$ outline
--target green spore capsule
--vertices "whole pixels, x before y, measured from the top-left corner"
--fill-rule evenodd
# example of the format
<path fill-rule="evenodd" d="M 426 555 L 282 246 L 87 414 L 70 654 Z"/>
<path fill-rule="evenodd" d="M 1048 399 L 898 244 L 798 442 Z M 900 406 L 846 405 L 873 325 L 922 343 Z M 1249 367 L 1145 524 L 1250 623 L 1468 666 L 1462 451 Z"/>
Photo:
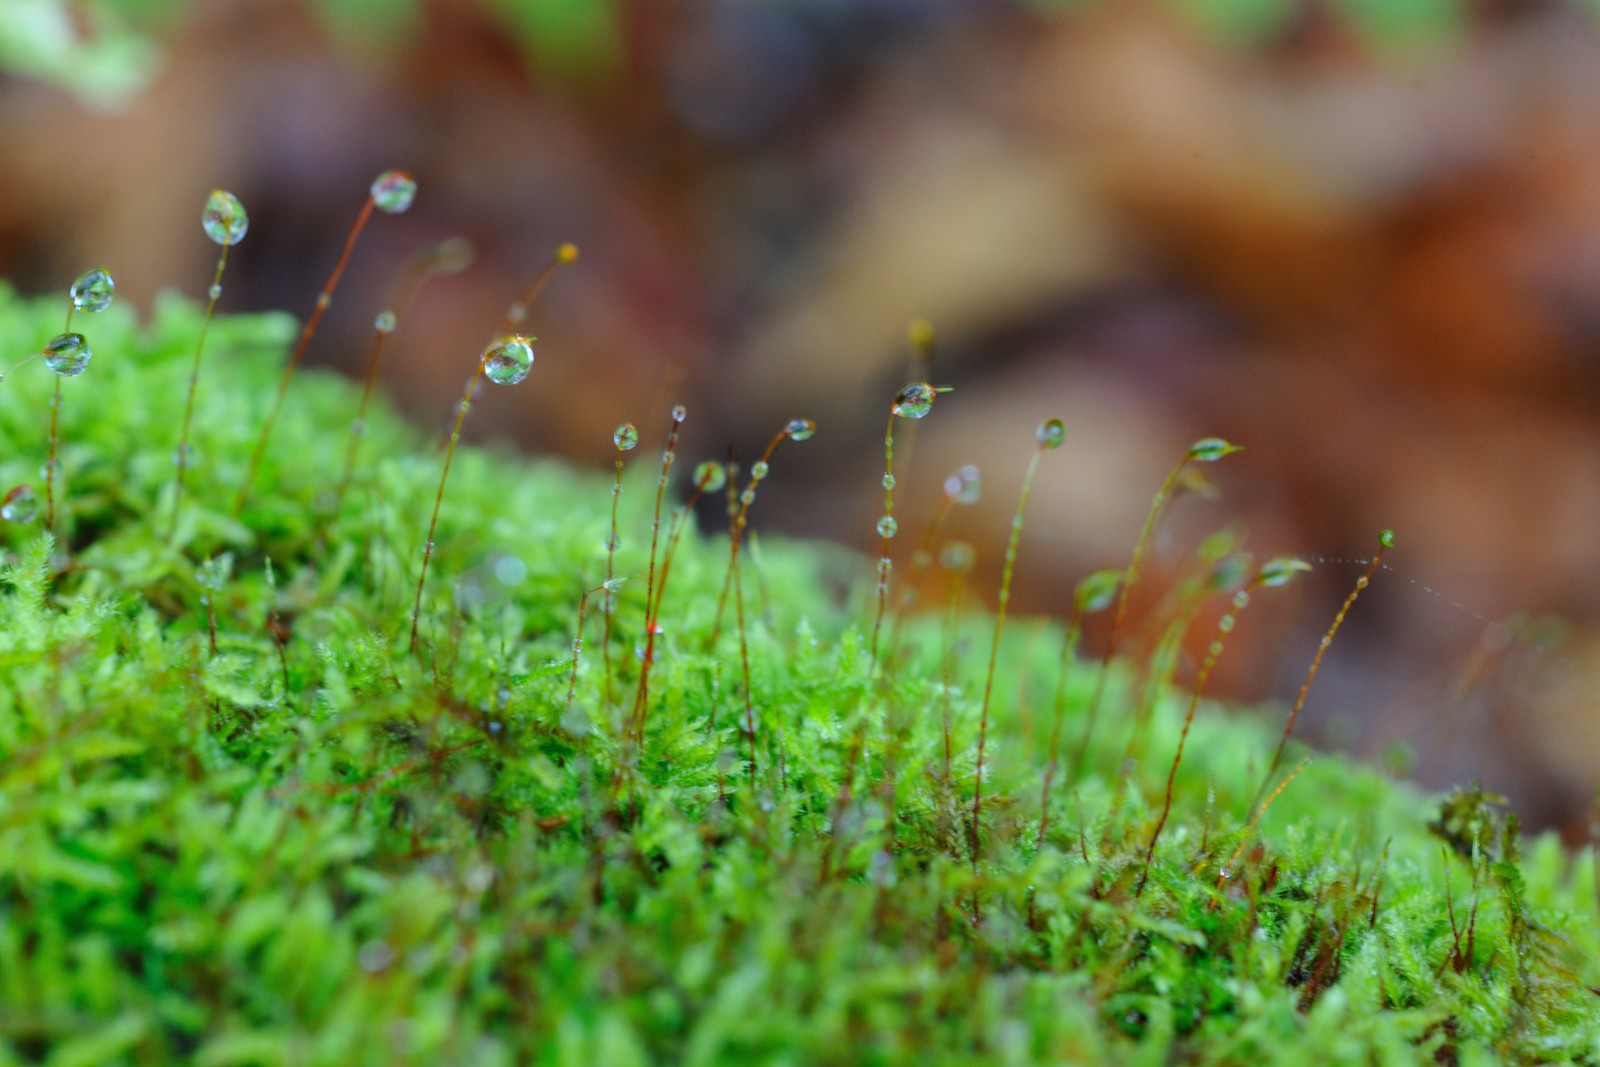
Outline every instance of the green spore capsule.
<path fill-rule="evenodd" d="M 84 335 L 70 332 L 57 335 L 46 344 L 42 351 L 45 363 L 50 370 L 63 377 L 76 377 L 85 370 L 92 354 L 90 347 Z"/>
<path fill-rule="evenodd" d="M 501 337 L 488 345 L 480 356 L 486 377 L 495 384 L 512 385 L 519 383 L 527 376 L 535 358 L 529 339 L 521 335 L 512 334 Z"/>
<path fill-rule="evenodd" d="M 238 243 L 246 234 L 248 227 L 248 215 L 239 200 L 231 193 L 218 189 L 209 194 L 202 215 L 202 227 L 207 236 L 216 243 L 223 246 L 230 246 Z"/>
<path fill-rule="evenodd" d="M 18 524 L 30 522 L 35 518 L 38 512 L 37 496 L 31 486 L 24 484 L 11 489 L 0 501 L 0 519 Z"/>
<path fill-rule="evenodd" d="M 917 382 L 905 386 L 896 397 L 891 408 L 893 414 L 907 419 L 921 419 L 927 416 L 931 411 L 937 392 L 933 386 L 925 382 Z"/>
<path fill-rule="evenodd" d="M 697 465 L 694 474 L 694 484 L 703 492 L 716 492 L 722 489 L 726 483 L 726 470 L 722 463 L 712 460 L 706 460 Z"/>
<path fill-rule="evenodd" d="M 1277 587 L 1287 584 L 1298 573 L 1311 571 L 1310 564 L 1295 557 L 1276 557 L 1263 565 L 1255 580 L 1256 584 L 1267 587 Z"/>
<path fill-rule="evenodd" d="M 1195 442 L 1187 452 L 1188 459 L 1199 462 L 1214 462 L 1226 456 L 1243 450 L 1243 446 L 1235 445 L 1219 437 L 1209 437 Z"/>
<path fill-rule="evenodd" d="M 387 170 L 378 175 L 370 187 L 370 192 L 375 206 L 379 210 L 389 214 L 399 214 L 405 212 L 413 203 L 417 187 L 415 180 L 407 172 L 399 170 Z"/>
<path fill-rule="evenodd" d="M 1036 431 L 1036 436 L 1042 448 L 1047 449 L 1056 449 L 1064 442 L 1066 430 L 1063 420 L 1056 418 L 1052 418 L 1040 423 Z"/>
<path fill-rule="evenodd" d="M 103 311 L 112 303 L 115 289 L 114 279 L 107 271 L 100 269 L 93 269 L 82 274 L 74 281 L 69 291 L 74 310 L 96 313 Z"/>
<path fill-rule="evenodd" d="M 808 419 L 793 419 L 785 427 L 787 435 L 791 440 L 799 442 L 807 440 L 813 436 L 816 428 L 814 422 Z"/>
<path fill-rule="evenodd" d="M 624 423 L 617 427 L 613 436 L 614 444 L 619 451 L 630 451 L 636 447 L 639 441 L 639 435 L 636 427 L 631 423 Z"/>
<path fill-rule="evenodd" d="M 1093 572 L 1080 581 L 1075 590 L 1075 606 L 1081 614 L 1095 613 L 1107 609 L 1115 600 L 1127 572 L 1120 569 L 1108 568 Z"/>

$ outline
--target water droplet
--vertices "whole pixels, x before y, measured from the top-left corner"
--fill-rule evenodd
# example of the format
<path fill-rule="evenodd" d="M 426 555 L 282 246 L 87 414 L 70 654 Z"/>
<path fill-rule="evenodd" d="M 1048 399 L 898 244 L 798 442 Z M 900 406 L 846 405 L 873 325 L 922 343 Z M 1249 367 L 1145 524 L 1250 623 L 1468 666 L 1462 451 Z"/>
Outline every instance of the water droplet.
<path fill-rule="evenodd" d="M 726 483 L 726 471 L 721 463 L 711 460 L 706 460 L 697 465 L 694 476 L 694 484 L 704 492 L 715 492 L 721 489 Z"/>
<path fill-rule="evenodd" d="M 115 286 L 112 276 L 104 269 L 93 269 L 82 274 L 73 282 L 69 291 L 73 305 L 76 310 L 94 313 L 101 312 L 112 303 Z"/>
<path fill-rule="evenodd" d="M 406 172 L 399 170 L 387 170 L 377 176 L 369 189 L 375 205 L 379 210 L 389 214 L 399 214 L 405 212 L 413 202 L 417 186 L 413 178 Z"/>
<path fill-rule="evenodd" d="M 202 215 L 202 227 L 207 236 L 219 245 L 230 246 L 238 243 L 246 233 L 248 226 L 248 216 L 239 200 L 233 194 L 216 188 L 208 196 Z"/>
<path fill-rule="evenodd" d="M 39 471 L 39 478 L 46 480 L 51 480 L 56 477 L 59 477 L 62 469 L 61 461 L 48 459 L 41 464 Z M 52 397 L 52 404 L 55 398 Z"/>
<path fill-rule="evenodd" d="M 794 419 L 787 424 L 786 429 L 787 436 L 794 441 L 804 441 L 813 436 L 816 427 L 813 421 L 808 419 Z"/>
<path fill-rule="evenodd" d="M 893 414 L 910 419 L 922 419 L 930 412 L 937 394 L 935 388 L 926 382 L 917 382 L 905 386 L 897 395 L 892 406 Z"/>
<path fill-rule="evenodd" d="M 674 406 L 671 413 L 671 417 L 674 422 L 681 423 L 686 419 L 687 411 L 685 405 L 679 404 Z"/>
<path fill-rule="evenodd" d="M 601 586 L 609 593 L 614 593 L 620 590 L 620 589 L 627 580 L 626 576 L 608 578 Z"/>
<path fill-rule="evenodd" d="M 898 530 L 898 523 L 892 516 L 884 515 L 878 522 L 876 528 L 879 535 L 884 538 L 893 538 L 896 534 Z"/>
<path fill-rule="evenodd" d="M 620 540 L 617 534 L 613 533 L 608 536 L 604 543 L 607 549 L 614 552 L 620 544 Z"/>
<path fill-rule="evenodd" d="M 395 960 L 395 952 L 385 941 L 374 939 L 362 944 L 358 950 L 358 961 L 361 968 L 369 973 L 378 973 L 388 968 Z"/>
<path fill-rule="evenodd" d="M 1395 535 L 1393 529 L 1384 529 L 1380 534 L 1379 540 L 1382 547 L 1387 548 L 1392 548 L 1395 544 Z"/>
<path fill-rule="evenodd" d="M 896 484 L 896 480 L 894 475 L 890 473 L 884 473 L 882 480 L 883 487 L 887 490 L 892 490 Z"/>
<path fill-rule="evenodd" d="M 527 376 L 535 357 L 528 338 L 514 334 L 501 337 L 487 346 L 480 357 L 487 377 L 491 382 L 504 385 L 517 384 Z"/>
<path fill-rule="evenodd" d="M 187 469 L 192 458 L 194 450 L 192 444 L 184 443 L 174 450 L 174 461 L 176 466 L 181 469 Z"/>
<path fill-rule="evenodd" d="M 613 436 L 614 444 L 619 451 L 629 451 L 637 446 L 639 439 L 637 428 L 631 423 L 624 423 L 617 427 Z"/>
<path fill-rule="evenodd" d="M 515 586 L 519 584 L 526 578 L 528 571 L 526 564 L 517 556 L 508 554 L 500 557 L 494 565 L 494 575 L 501 584 L 507 586 Z"/>
<path fill-rule="evenodd" d="M 1190 448 L 1187 454 L 1189 459 L 1199 462 L 1213 462 L 1227 455 L 1243 450 L 1242 446 L 1237 446 L 1217 436 L 1196 441 Z"/>
<path fill-rule="evenodd" d="M 952 573 L 964 573 L 971 570 L 975 562 L 976 554 L 972 544 L 963 540 L 950 540 L 945 543 L 940 553 L 940 564 L 943 569 Z"/>
<path fill-rule="evenodd" d="M 37 497 L 31 486 L 24 484 L 11 489 L 0 501 L 0 517 L 7 521 L 17 523 L 27 523 L 34 519 L 38 510 Z"/>
<path fill-rule="evenodd" d="M 44 361 L 50 370 L 63 377 L 75 377 L 84 371 L 92 355 L 90 347 L 82 334 L 74 333 L 63 333 L 51 339 L 43 348 Z"/>
<path fill-rule="evenodd" d="M 1064 441 L 1066 430 L 1063 420 L 1056 418 L 1052 418 L 1040 423 L 1036 431 L 1036 436 L 1041 446 L 1046 449 L 1053 449 L 1059 447 Z"/>
<path fill-rule="evenodd" d="M 769 471 L 769 465 L 764 461 L 758 461 L 752 465 L 750 473 L 753 479 L 758 481 L 765 478 Z"/>
<path fill-rule="evenodd" d="M 208 287 L 208 296 L 210 300 L 214 301 L 220 298 L 223 290 L 221 283 L 214 283 Z"/>
<path fill-rule="evenodd" d="M 374 327 L 377 331 L 385 334 L 392 333 L 396 327 L 397 320 L 395 312 L 391 310 L 383 310 L 376 315 L 374 321 Z"/>

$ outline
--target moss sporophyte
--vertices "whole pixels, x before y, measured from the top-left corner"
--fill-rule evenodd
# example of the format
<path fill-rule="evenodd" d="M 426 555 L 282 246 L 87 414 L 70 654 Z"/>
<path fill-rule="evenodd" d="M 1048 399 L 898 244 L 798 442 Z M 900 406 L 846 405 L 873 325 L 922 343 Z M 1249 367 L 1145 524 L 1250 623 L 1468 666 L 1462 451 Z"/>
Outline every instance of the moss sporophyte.
<path fill-rule="evenodd" d="M 895 492 L 920 483 L 907 432 L 934 406 L 932 327 L 912 325 L 912 369 L 887 418 L 877 561 L 855 560 L 851 594 L 837 596 L 837 552 L 756 536 L 758 495 L 781 443 L 832 431 L 795 417 L 747 468 L 701 456 L 676 465 L 688 410 L 616 412 L 615 463 L 601 477 L 457 444 L 479 380 L 537 388 L 531 325 L 540 291 L 577 250 L 564 245 L 460 364 L 468 378 L 443 455 L 368 390 L 314 372 L 289 378 L 354 244 L 352 233 L 305 326 L 283 315 L 213 315 L 227 256 L 248 225 L 237 199 L 213 193 L 202 226 L 222 250 L 205 303 L 163 297 L 141 328 L 102 270 L 77 279 L 65 328 L 59 294 L 28 301 L 0 287 L 0 337 L 12 366 L 0 387 L 0 582 L 0 1063 L 456 1063 L 1593 1063 L 1600 1059 L 1595 870 L 1549 837 L 1526 839 L 1500 797 L 1476 787 L 1435 799 L 1336 754 L 1308 760 L 1292 733 L 1335 636 L 1395 541 L 1386 530 L 1310 661 L 1289 712 L 1229 713 L 1206 701 L 1205 686 L 1248 602 L 1307 568 L 1291 556 L 1257 565 L 1227 533 L 1165 561 L 1176 576 L 1159 596 L 1146 566 L 1159 524 L 1195 467 L 1238 450 L 1218 437 L 1195 442 L 1157 492 L 1125 566 L 1091 573 L 1061 605 L 1062 624 L 1015 619 L 1009 593 L 1038 555 L 1025 522 L 1029 500 L 1074 476 L 1063 424 L 1050 419 L 1016 449 L 1025 476 L 995 589 L 981 583 L 972 544 L 944 536 L 944 516 L 980 495 L 976 468 L 951 473 L 918 540 L 896 559 Z M 418 252 L 374 317 L 373 363 L 428 277 L 468 258 L 458 242 Z M 414 188 L 379 179 L 358 219 L 408 202 Z M 728 530 L 702 534 L 693 504 L 727 491 Z M 1109 611 L 1104 655 L 1078 656 L 1085 619 Z M 913 611 L 906 590 L 942 577 L 948 596 Z M 1175 679 L 1186 636 L 1205 642 L 1193 675 Z M 659 465 L 622 462 L 637 446 L 663 447 Z M 205 348 L 228 372 L 197 382 Z M 74 367 L 70 405 L 50 401 Z M 345 455 L 338 472 L 303 457 Z M 568 358 L 547 340 L 540 363 Z"/>

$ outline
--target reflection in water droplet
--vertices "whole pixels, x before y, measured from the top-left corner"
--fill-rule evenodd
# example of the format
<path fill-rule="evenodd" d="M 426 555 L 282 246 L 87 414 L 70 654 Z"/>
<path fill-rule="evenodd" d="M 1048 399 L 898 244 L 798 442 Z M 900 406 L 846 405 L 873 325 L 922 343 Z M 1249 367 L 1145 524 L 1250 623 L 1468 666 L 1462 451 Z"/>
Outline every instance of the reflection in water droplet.
<path fill-rule="evenodd" d="M 809 439 L 815 433 L 815 423 L 808 419 L 793 419 L 787 425 L 785 431 L 790 439 L 797 442 Z"/>
<path fill-rule="evenodd" d="M 683 422 L 686 418 L 687 412 L 684 405 L 678 404 L 672 409 L 671 416 L 674 422 Z"/>
<path fill-rule="evenodd" d="M 751 470 L 752 477 L 757 480 L 764 479 L 769 471 L 769 465 L 764 461 L 758 461 L 752 465 Z"/>
<path fill-rule="evenodd" d="M 416 183 L 408 173 L 400 170 L 388 170 L 377 176 L 369 189 L 375 205 L 379 210 L 389 214 L 397 214 L 405 212 L 412 204 L 417 188 Z"/>
<path fill-rule="evenodd" d="M 101 269 L 93 269 L 82 274 L 74 281 L 69 291 L 73 305 L 76 310 L 94 313 L 102 311 L 112 303 L 115 285 L 112 275 Z"/>
<path fill-rule="evenodd" d="M 639 435 L 636 427 L 630 423 L 624 423 L 615 430 L 613 437 L 616 448 L 622 451 L 629 451 L 636 447 L 639 441 Z"/>
<path fill-rule="evenodd" d="M 898 530 L 898 522 L 891 516 L 885 515 L 877 522 L 877 531 L 880 536 L 886 538 L 891 538 L 895 536 Z"/>
<path fill-rule="evenodd" d="M 504 336 L 489 344 L 480 356 L 487 378 L 497 384 L 517 384 L 526 377 L 534 361 L 534 353 L 527 338 L 516 334 Z"/>
<path fill-rule="evenodd" d="M 63 377 L 75 377 L 84 371 L 92 355 L 90 347 L 82 334 L 74 333 L 63 333 L 51 339 L 42 350 L 45 362 L 49 369 Z"/>
<path fill-rule="evenodd" d="M 1057 418 L 1053 418 L 1040 423 L 1036 431 L 1036 436 L 1042 447 L 1048 449 L 1058 448 L 1064 441 L 1066 430 L 1063 420 Z"/>
<path fill-rule="evenodd" d="M 374 321 L 374 328 L 379 332 L 387 334 L 393 332 L 396 327 L 397 320 L 395 312 L 391 310 L 383 310 L 376 315 Z"/>
<path fill-rule="evenodd" d="M 27 523 L 34 519 L 38 512 L 37 497 L 31 486 L 25 484 L 17 486 L 8 492 L 0 502 L 0 517 L 7 521 L 17 523 Z"/>
<path fill-rule="evenodd" d="M 930 412 L 937 394 L 933 386 L 925 382 L 918 382 L 905 386 L 896 397 L 892 407 L 893 414 L 914 420 L 923 418 Z"/>
<path fill-rule="evenodd" d="M 207 236 L 217 244 L 228 246 L 238 243 L 248 230 L 248 216 L 239 200 L 228 192 L 218 189 L 211 192 L 206 202 L 202 216 L 202 227 Z"/>
<path fill-rule="evenodd" d="M 882 480 L 882 485 L 887 490 L 892 490 L 896 484 L 896 480 L 894 475 L 890 473 L 884 473 Z"/>

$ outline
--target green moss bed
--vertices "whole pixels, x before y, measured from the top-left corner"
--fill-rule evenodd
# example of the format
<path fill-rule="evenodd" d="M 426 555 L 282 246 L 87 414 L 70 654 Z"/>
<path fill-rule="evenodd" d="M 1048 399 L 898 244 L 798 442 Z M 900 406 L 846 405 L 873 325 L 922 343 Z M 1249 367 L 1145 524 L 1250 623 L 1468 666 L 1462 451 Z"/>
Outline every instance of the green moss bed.
<path fill-rule="evenodd" d="M 1069 768 L 1099 677 L 1095 661 L 1072 664 L 1045 839 L 1038 838 L 1062 631 L 1014 624 L 1002 642 L 986 742 L 981 824 L 970 825 L 991 617 L 908 614 L 877 677 L 868 651 L 876 596 L 871 561 L 769 538 L 741 559 L 753 715 L 746 712 L 739 627 L 715 619 L 729 558 L 727 534 L 687 533 L 672 559 L 639 746 L 630 740 L 664 413 L 641 413 L 644 441 L 624 483 L 608 680 L 598 596 L 591 596 L 573 700 L 567 700 L 581 595 L 605 579 L 610 480 L 494 451 L 462 449 L 445 499 L 415 653 L 407 640 L 418 565 L 442 457 L 438 440 L 382 410 L 368 419 L 362 461 L 338 514 L 329 505 L 360 391 L 319 372 L 299 375 L 243 513 L 231 506 L 297 326 L 287 315 L 225 316 L 213 323 L 199 389 L 190 479 L 173 531 L 173 456 L 200 315 L 193 303 L 167 298 L 139 325 L 125 306 L 77 320 L 95 355 L 63 388 L 57 542 L 43 531 L 42 478 L 53 375 L 36 361 L 0 382 L 0 488 L 32 483 L 42 514 L 0 532 L 0 1064 L 851 1064 L 1443 1064 L 1600 1062 L 1600 951 L 1592 861 L 1545 836 L 1526 840 L 1496 797 L 1470 789 L 1437 798 L 1339 756 L 1317 756 L 1253 822 L 1284 708 L 1238 713 L 1202 703 L 1176 775 L 1172 814 L 1144 871 L 1189 695 L 1160 683 L 1171 642 L 1115 666 L 1080 774 Z M 17 359 L 59 332 L 66 300 L 24 301 L 0 286 L 0 350 Z M 680 459 L 667 512 L 683 500 L 693 457 Z M 1306 755 L 1293 743 L 1278 780 Z"/>

